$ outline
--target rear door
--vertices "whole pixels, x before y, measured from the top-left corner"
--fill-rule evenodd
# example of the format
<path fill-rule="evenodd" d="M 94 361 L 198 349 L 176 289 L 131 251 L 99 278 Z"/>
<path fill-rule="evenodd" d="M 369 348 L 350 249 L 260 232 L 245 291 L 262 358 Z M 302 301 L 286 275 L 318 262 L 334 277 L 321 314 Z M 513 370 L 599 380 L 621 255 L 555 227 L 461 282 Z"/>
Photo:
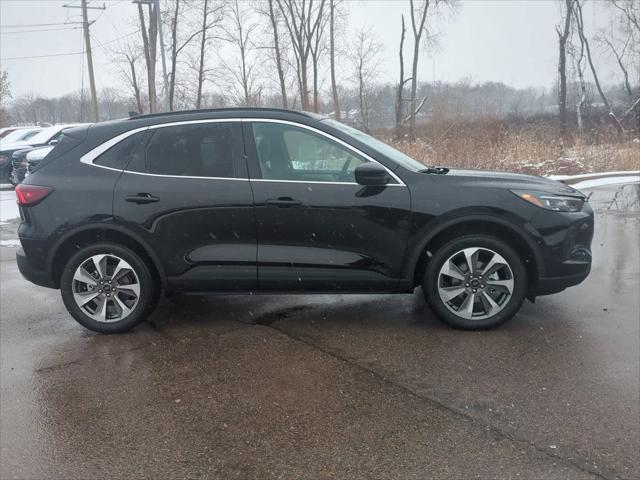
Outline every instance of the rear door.
<path fill-rule="evenodd" d="M 289 122 L 269 120 L 248 121 L 244 123 L 245 141 L 255 202 L 256 225 L 258 242 L 258 266 L 259 288 L 263 290 L 340 291 L 392 291 L 397 288 L 410 224 L 410 199 L 407 187 L 395 176 L 389 185 L 381 187 L 364 187 L 355 183 L 354 170 L 357 165 L 371 160 L 352 148 L 314 128 Z"/>
<path fill-rule="evenodd" d="M 116 186 L 114 194 L 114 216 L 117 223 L 138 234 L 151 246 L 163 264 L 170 288 L 177 290 L 202 291 L 254 290 L 257 285 L 256 251 L 257 247 L 253 209 L 253 198 L 243 155 L 241 123 L 225 120 L 202 121 L 150 126 L 143 144 L 132 157 Z"/>

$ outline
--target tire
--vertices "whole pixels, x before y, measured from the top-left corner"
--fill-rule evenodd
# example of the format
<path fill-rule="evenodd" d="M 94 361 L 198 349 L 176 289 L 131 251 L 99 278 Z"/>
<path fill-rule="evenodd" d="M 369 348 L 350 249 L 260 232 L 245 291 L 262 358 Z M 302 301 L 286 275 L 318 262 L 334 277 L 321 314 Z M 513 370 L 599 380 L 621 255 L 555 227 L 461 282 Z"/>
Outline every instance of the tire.
<path fill-rule="evenodd" d="M 61 293 L 65 306 L 74 319 L 87 329 L 101 333 L 124 333 L 143 322 L 155 307 L 160 293 L 158 284 L 145 261 L 133 251 L 121 245 L 106 242 L 84 247 L 71 257 L 64 268 L 61 279 Z M 104 285 L 100 285 L 101 278 Z"/>
<path fill-rule="evenodd" d="M 494 328 L 503 324 L 512 318 L 519 310 L 526 296 L 528 285 L 528 277 L 523 259 L 506 243 L 496 238 L 486 235 L 467 235 L 452 240 L 438 249 L 428 262 L 423 281 L 423 291 L 426 299 L 431 308 L 440 319 L 452 327 L 468 330 L 484 330 Z M 472 272 L 468 270 L 469 261 L 475 266 Z"/>

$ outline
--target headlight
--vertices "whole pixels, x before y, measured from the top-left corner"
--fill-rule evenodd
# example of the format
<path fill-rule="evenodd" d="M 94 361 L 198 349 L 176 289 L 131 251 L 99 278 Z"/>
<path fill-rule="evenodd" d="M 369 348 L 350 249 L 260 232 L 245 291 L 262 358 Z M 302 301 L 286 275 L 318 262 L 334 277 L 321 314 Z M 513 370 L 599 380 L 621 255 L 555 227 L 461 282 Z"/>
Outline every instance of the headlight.
<path fill-rule="evenodd" d="M 6 155 L 0 155 L 0 165 L 4 165 L 7 161 L 9 157 Z"/>
<path fill-rule="evenodd" d="M 584 200 L 578 198 L 555 195 L 547 192 L 526 191 L 512 190 L 512 192 L 522 199 L 536 206 L 549 210 L 561 212 L 578 212 L 582 210 L 584 204 Z"/>

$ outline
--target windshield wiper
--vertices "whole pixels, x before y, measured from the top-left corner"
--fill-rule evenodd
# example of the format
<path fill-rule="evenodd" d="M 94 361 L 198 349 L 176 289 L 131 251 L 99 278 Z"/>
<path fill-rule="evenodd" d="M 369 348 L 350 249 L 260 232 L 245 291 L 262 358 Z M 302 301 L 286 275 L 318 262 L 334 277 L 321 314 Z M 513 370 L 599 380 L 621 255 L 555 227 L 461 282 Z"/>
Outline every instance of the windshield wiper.
<path fill-rule="evenodd" d="M 428 166 L 427 168 L 419 170 L 418 173 L 434 174 L 438 174 L 441 175 L 446 174 L 449 172 L 449 168 L 443 167 Z"/>

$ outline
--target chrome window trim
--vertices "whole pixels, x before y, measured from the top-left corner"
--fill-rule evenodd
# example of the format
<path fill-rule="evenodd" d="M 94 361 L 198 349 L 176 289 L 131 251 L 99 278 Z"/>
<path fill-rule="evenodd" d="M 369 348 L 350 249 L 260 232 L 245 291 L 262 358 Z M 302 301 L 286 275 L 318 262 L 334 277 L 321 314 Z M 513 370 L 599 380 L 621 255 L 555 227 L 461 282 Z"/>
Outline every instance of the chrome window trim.
<path fill-rule="evenodd" d="M 97 165 L 93 163 L 98 157 L 114 146 L 130 136 L 142 131 L 146 130 L 150 127 L 142 127 L 125 132 L 104 142 L 83 155 L 79 162 L 97 167 L 118 171 L 122 171 L 121 169 L 117 169 L 110 167 L 106 167 L 101 165 Z"/>
<path fill-rule="evenodd" d="M 257 179 L 225 177 L 190 176 L 157 174 L 118 169 L 95 164 L 95 160 L 106 151 L 128 137 L 136 133 L 147 130 L 174 126 L 207 123 L 238 122 L 249 122 L 276 123 L 288 125 L 308 130 L 325 137 L 354 152 L 368 161 L 382 165 L 390 176 L 399 183 L 384 185 L 390 187 L 397 186 L 406 187 L 405 183 L 392 171 L 387 167 L 352 145 L 330 134 L 311 126 L 287 120 L 264 118 L 235 118 L 205 119 L 189 120 L 151 125 L 130 130 L 108 140 L 86 153 L 80 159 L 81 163 L 108 170 L 139 175 L 172 178 L 205 179 L 261 182 L 340 185 L 353 185 L 362 186 L 355 182 L 306 181 L 300 180 Z"/>

